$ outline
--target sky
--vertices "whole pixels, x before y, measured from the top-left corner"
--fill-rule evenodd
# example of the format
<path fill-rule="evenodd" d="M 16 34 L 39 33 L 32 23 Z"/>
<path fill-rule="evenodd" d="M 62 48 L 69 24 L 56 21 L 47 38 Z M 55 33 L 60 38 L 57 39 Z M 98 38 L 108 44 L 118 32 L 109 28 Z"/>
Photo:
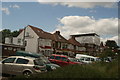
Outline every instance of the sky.
<path fill-rule="evenodd" d="M 117 3 L 113 2 L 44 2 L 39 1 L 35 2 L 2 2 L 2 7 L 1 9 L 2 13 L 1 12 L 2 16 L 2 29 L 8 29 L 12 30 L 12 31 L 21 29 L 27 26 L 27 25 L 31 25 L 39 28 L 47 32 L 51 32 L 52 33 L 56 31 L 57 30 L 59 30 L 63 36 L 67 39 L 69 39 L 69 35 L 77 34 L 94 32 L 100 35 L 101 41 L 105 42 L 107 40 L 115 40 L 118 44 L 118 7 Z"/>

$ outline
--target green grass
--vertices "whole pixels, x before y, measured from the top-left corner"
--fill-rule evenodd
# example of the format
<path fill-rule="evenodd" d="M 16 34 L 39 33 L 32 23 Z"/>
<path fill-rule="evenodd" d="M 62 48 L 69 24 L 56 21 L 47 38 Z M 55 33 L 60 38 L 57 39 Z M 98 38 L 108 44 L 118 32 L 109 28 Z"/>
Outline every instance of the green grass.
<path fill-rule="evenodd" d="M 58 68 L 57 70 L 49 72 L 36 75 L 34 75 L 31 77 L 29 78 L 43 78 L 41 79 L 46 78 L 53 78 L 51 79 L 56 78 L 116 78 L 117 80 L 118 76 L 118 62 L 117 60 L 109 63 L 101 62 L 92 64 L 82 65 L 72 65 L 64 67 Z M 25 79 L 24 78 L 23 76 L 16 76 L 15 78 L 11 78 L 12 80 L 15 79 L 21 78 Z"/>

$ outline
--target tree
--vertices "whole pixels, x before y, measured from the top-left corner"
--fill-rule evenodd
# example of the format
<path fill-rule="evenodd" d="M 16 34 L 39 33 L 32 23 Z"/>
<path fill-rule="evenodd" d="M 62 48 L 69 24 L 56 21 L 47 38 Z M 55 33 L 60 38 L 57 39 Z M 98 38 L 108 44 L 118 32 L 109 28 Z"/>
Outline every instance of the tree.
<path fill-rule="evenodd" d="M 107 40 L 105 46 L 109 47 L 110 49 L 114 48 L 114 49 L 118 48 L 118 47 L 117 43 L 113 40 Z"/>
<path fill-rule="evenodd" d="M 11 34 L 11 30 L 7 29 L 5 29 L 0 32 L 2 35 L 2 43 L 5 43 L 5 37 L 11 37 L 12 35 Z"/>
<path fill-rule="evenodd" d="M 102 52 L 103 53 L 98 56 L 102 58 L 109 57 L 114 57 L 115 55 L 115 53 L 110 49 L 106 49 Z"/>
<path fill-rule="evenodd" d="M 17 31 L 13 31 L 12 33 L 12 37 L 17 37 L 19 35 L 19 31 L 15 30 Z"/>
<path fill-rule="evenodd" d="M 19 31 L 15 30 L 17 31 L 10 32 L 12 31 L 9 29 L 5 29 L 1 31 L 0 32 L 0 36 L 2 36 L 2 40 L 0 40 L 0 42 L 5 43 L 5 38 L 8 37 L 17 37 L 19 35 Z"/>

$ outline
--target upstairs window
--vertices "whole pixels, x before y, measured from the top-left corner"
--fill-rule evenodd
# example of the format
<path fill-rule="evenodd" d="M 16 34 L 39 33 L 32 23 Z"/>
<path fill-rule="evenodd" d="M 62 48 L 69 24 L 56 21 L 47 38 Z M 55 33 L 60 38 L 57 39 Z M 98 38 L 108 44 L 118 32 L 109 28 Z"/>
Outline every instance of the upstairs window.
<path fill-rule="evenodd" d="M 29 35 L 29 32 L 26 32 L 26 37 L 29 37 L 30 33 Z"/>
<path fill-rule="evenodd" d="M 19 43 L 21 43 L 21 39 L 19 37 L 18 42 Z"/>

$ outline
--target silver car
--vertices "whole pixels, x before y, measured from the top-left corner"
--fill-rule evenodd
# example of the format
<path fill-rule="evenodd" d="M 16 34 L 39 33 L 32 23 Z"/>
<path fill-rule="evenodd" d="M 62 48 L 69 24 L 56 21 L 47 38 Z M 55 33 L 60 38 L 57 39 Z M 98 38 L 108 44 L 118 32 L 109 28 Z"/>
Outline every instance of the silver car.
<path fill-rule="evenodd" d="M 40 60 L 42 59 L 28 57 L 16 56 L 13 56 L 9 57 L 5 59 L 0 62 L 0 67 L 2 64 L 2 73 L 14 75 L 22 75 L 22 74 L 27 77 L 28 77 L 32 74 L 35 74 L 44 72 L 48 71 L 46 69 L 46 67 L 43 62 L 43 61 Z"/>

